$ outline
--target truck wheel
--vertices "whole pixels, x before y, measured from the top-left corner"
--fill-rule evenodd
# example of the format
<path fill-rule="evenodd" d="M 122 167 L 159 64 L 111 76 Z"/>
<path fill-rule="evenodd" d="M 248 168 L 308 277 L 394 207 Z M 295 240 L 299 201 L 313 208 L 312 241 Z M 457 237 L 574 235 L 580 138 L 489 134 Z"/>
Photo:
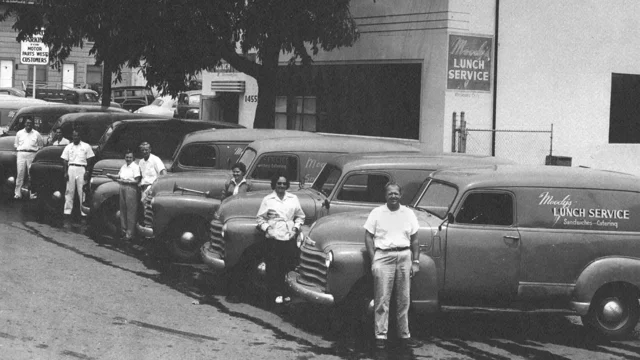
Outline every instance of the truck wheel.
<path fill-rule="evenodd" d="M 104 202 L 100 209 L 96 218 L 99 221 L 96 225 L 96 230 L 103 235 L 108 234 L 117 237 L 120 235 L 120 222 L 119 199 L 115 197 Z"/>
<path fill-rule="evenodd" d="M 200 250 L 208 238 L 208 226 L 204 220 L 190 218 L 192 219 L 182 219 L 179 221 L 174 221 L 167 229 L 166 237 L 171 256 L 175 261 L 182 262 L 201 262 Z"/>
<path fill-rule="evenodd" d="M 335 327 L 342 327 L 345 320 L 349 322 L 350 332 L 361 333 L 364 331 L 364 339 L 373 339 L 374 331 L 373 292 L 372 279 L 368 277 L 365 281 L 361 281 L 337 307 L 335 315 L 339 319 L 332 319 L 332 323 L 336 321 L 341 324 Z"/>
<path fill-rule="evenodd" d="M 638 322 L 640 311 L 640 307 L 637 294 L 631 287 L 615 284 L 604 287 L 598 290 L 593 298 L 587 315 L 582 317 L 582 321 L 584 325 L 597 332 L 610 338 L 623 338 L 629 335 L 633 330 Z"/>

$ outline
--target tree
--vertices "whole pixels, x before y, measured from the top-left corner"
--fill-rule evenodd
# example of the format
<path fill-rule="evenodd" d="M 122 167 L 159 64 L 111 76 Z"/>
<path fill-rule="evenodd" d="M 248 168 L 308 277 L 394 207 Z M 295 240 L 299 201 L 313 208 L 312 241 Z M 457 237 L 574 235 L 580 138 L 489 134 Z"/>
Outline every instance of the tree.
<path fill-rule="evenodd" d="M 5 13 L 0 17 L 0 21 L 14 19 L 13 29 L 18 31 L 17 42 L 22 40 L 45 28 L 43 40 L 50 48 L 50 59 L 56 69 L 67 59 L 73 49 L 77 47 L 82 48 L 88 43 L 92 43 L 89 54 L 95 56 L 96 65 L 103 65 L 103 87 L 102 106 L 109 106 L 111 99 L 111 85 L 114 74 L 117 80 L 121 80 L 121 71 L 124 66 L 135 66 L 140 56 L 136 47 L 137 34 L 130 32 L 134 25 L 139 24 L 138 20 L 148 9 L 149 1 L 101 0 L 58 0 L 54 1 L 43 1 L 36 4 L 21 4 L 13 3 L 7 6 Z"/>
<path fill-rule="evenodd" d="M 222 58 L 236 69 L 256 78 L 259 88 L 257 109 L 254 128 L 274 128 L 275 122 L 276 76 L 280 52 L 291 54 L 289 64 L 294 65 L 297 61 L 306 66 L 312 62 L 312 57 L 321 49 L 328 51 L 353 44 L 359 36 L 349 8 L 349 0 L 82 0 L 43 1 L 41 5 L 10 4 L 2 19 L 15 16 L 13 28 L 19 31 L 18 41 L 45 27 L 43 41 L 50 45 L 50 56 L 56 67 L 68 57 L 73 47 L 82 47 L 87 42 L 94 42 L 89 53 L 95 55 L 97 64 L 104 64 L 104 88 L 103 105 L 110 102 L 111 73 L 120 79 L 122 66 L 141 67 L 149 85 L 157 87 L 164 93 L 175 95 L 186 88 L 189 80 L 203 70 L 213 68 Z M 257 52 L 258 64 L 245 56 L 251 50 Z"/>
<path fill-rule="evenodd" d="M 276 76 L 280 52 L 292 54 L 289 64 L 294 65 L 298 60 L 304 67 L 312 62 L 312 57 L 321 49 L 328 51 L 344 46 L 351 46 L 358 38 L 358 33 L 349 9 L 349 0 L 230 0 L 214 2 L 210 0 L 161 0 L 152 23 L 157 24 L 153 28 L 154 34 L 146 34 L 140 43 L 144 44 L 142 53 L 143 71 L 150 84 L 160 87 L 170 93 L 176 93 L 185 86 L 185 80 L 202 70 L 212 68 L 222 58 L 236 69 L 255 78 L 259 87 L 258 101 L 254 128 L 273 128 L 275 124 Z M 256 63 L 245 56 L 251 50 L 255 50 L 260 61 Z"/>

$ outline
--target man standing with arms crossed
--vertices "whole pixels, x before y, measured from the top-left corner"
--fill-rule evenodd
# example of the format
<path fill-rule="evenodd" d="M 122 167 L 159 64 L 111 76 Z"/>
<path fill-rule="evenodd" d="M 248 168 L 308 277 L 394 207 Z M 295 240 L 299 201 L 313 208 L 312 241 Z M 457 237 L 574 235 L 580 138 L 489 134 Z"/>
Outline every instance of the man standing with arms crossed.
<path fill-rule="evenodd" d="M 67 183 L 65 195 L 64 214 L 71 215 L 73 209 L 75 192 L 77 193 L 81 204 L 83 200 L 83 186 L 89 175 L 86 171 L 89 159 L 95 156 L 91 146 L 85 143 L 80 140 L 80 133 L 78 129 L 74 129 L 72 135 L 72 143 L 68 144 L 63 151 L 61 157 L 64 161 L 64 166 L 65 180 Z M 81 216 L 87 216 L 81 211 Z"/>
<path fill-rule="evenodd" d="M 419 271 L 419 243 L 417 237 L 417 232 L 419 228 L 418 220 L 412 210 L 400 204 L 400 200 L 402 193 L 401 187 L 395 183 L 388 183 L 385 187 L 385 193 L 386 204 L 373 209 L 364 224 L 366 249 L 371 259 L 374 284 L 374 304 L 376 348 L 381 350 L 386 349 L 390 300 L 395 288 L 395 295 L 397 310 L 396 316 L 398 335 L 403 346 L 416 347 L 421 344 L 411 338 L 408 323 L 408 312 L 410 304 L 410 293 L 411 277 Z"/>
<path fill-rule="evenodd" d="M 23 129 L 18 131 L 15 137 L 14 146 L 17 151 L 17 173 L 15 183 L 14 199 L 21 199 L 21 190 L 24 183 L 25 173 L 27 174 L 37 151 L 44 146 L 44 140 L 38 131 L 33 128 L 33 121 L 31 118 L 27 118 Z"/>
<path fill-rule="evenodd" d="M 139 162 L 138 165 L 140 169 L 142 177 L 140 184 L 141 190 L 141 200 L 143 203 L 152 184 L 156 181 L 158 177 L 166 174 L 166 169 L 161 159 L 151 153 L 151 145 L 147 142 L 140 143 L 140 150 L 142 154 L 142 158 Z"/>

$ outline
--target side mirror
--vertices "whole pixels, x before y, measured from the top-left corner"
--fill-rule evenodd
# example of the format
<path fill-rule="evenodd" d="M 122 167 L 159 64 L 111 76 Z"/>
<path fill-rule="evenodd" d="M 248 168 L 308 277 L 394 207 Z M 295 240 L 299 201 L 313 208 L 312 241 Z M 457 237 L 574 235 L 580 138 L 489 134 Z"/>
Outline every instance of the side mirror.
<path fill-rule="evenodd" d="M 445 218 L 442 222 L 438 227 L 438 231 L 441 231 L 444 224 L 448 222 L 449 223 L 454 223 L 454 218 L 453 214 L 449 212 Z"/>
<path fill-rule="evenodd" d="M 330 207 L 330 203 L 328 199 L 325 199 L 322 205 L 322 207 L 325 207 L 328 211 Z"/>

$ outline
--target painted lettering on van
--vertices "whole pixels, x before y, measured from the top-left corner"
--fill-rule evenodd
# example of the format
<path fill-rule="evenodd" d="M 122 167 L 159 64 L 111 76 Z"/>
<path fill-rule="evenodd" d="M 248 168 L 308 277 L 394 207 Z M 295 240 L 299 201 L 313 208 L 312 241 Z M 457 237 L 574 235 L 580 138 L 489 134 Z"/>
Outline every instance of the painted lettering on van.
<path fill-rule="evenodd" d="M 566 195 L 562 200 L 556 200 L 553 196 L 548 193 L 550 192 L 544 192 L 539 195 L 540 200 L 539 205 L 549 205 L 567 207 L 571 206 L 572 202 L 570 199 L 570 195 Z"/>
<path fill-rule="evenodd" d="M 317 160 L 309 157 L 305 165 L 305 168 L 309 169 L 314 168 L 322 168 L 327 163 L 318 161 Z"/>

